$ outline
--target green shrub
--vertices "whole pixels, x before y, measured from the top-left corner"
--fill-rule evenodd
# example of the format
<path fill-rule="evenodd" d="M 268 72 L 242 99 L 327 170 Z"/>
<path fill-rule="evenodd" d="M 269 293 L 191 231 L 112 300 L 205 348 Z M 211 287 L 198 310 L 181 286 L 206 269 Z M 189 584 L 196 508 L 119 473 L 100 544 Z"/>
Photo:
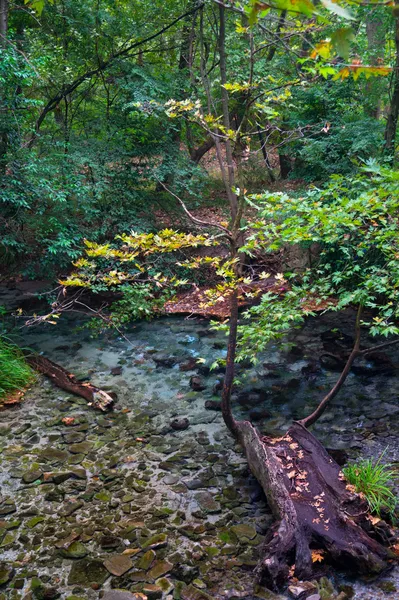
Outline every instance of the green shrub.
<path fill-rule="evenodd" d="M 14 391 L 23 389 L 27 385 L 34 379 L 34 374 L 32 370 L 27 364 L 20 350 L 15 346 L 6 341 L 4 338 L 0 338 L 0 398 L 1 398 Z"/>
<path fill-rule="evenodd" d="M 398 479 L 398 472 L 394 470 L 391 464 L 382 464 L 381 460 L 385 452 L 385 450 L 377 460 L 367 459 L 349 465 L 343 469 L 344 474 L 346 478 L 355 488 L 358 493 L 362 493 L 367 500 L 371 511 L 380 516 L 382 510 L 385 509 L 392 514 L 396 508 L 397 502 L 396 496 L 392 490 L 392 485 L 394 481 Z"/>

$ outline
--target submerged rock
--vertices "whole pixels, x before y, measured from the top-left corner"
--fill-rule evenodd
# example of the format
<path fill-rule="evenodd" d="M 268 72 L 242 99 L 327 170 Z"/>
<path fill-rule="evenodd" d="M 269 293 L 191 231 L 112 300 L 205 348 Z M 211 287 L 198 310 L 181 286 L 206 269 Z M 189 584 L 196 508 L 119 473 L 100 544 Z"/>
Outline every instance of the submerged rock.
<path fill-rule="evenodd" d="M 186 430 L 189 426 L 190 424 L 188 419 L 186 418 L 182 418 L 178 419 L 174 419 L 172 422 L 171 420 L 170 426 L 175 430 Z"/>
<path fill-rule="evenodd" d="M 133 562 L 128 556 L 124 555 L 116 555 L 105 560 L 103 564 L 110 573 L 116 576 L 121 576 L 128 571 L 133 567 Z"/>
<path fill-rule="evenodd" d="M 68 585 L 81 585 L 84 587 L 89 587 L 93 583 L 102 585 L 109 576 L 109 573 L 103 565 L 102 561 L 97 559 L 85 559 L 87 558 L 74 562 L 72 565 L 68 580 Z"/>

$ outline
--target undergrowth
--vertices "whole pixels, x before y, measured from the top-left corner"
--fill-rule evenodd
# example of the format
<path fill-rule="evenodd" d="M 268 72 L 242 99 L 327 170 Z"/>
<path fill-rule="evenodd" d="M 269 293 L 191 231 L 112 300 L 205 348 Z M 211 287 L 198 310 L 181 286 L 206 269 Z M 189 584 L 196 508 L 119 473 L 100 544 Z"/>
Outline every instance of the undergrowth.
<path fill-rule="evenodd" d="M 15 391 L 23 389 L 27 385 L 34 379 L 34 374 L 32 370 L 27 364 L 21 352 L 17 347 L 0 337 L 0 399 Z"/>
<path fill-rule="evenodd" d="M 358 493 L 362 493 L 367 500 L 371 511 L 380 517 L 382 509 L 393 515 L 397 504 L 397 498 L 392 489 L 393 481 L 398 480 L 399 476 L 398 472 L 394 470 L 392 465 L 388 463 L 382 463 L 381 461 L 385 453 L 385 450 L 377 460 L 369 459 L 365 459 L 349 465 L 343 469 L 344 474 L 349 483 L 353 485 Z"/>

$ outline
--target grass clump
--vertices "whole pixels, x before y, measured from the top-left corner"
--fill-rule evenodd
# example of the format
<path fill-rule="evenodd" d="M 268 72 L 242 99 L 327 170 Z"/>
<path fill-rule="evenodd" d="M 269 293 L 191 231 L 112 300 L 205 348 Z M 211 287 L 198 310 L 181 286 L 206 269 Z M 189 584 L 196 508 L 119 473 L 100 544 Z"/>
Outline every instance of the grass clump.
<path fill-rule="evenodd" d="M 354 486 L 357 492 L 363 494 L 369 505 L 370 511 L 380 516 L 383 509 L 392 515 L 394 513 L 397 503 L 397 498 L 392 489 L 392 485 L 399 477 L 398 473 L 391 464 L 381 462 L 382 458 L 385 453 L 385 450 L 377 460 L 369 459 L 365 459 L 353 464 L 351 464 L 344 468 L 343 472 L 348 482 Z"/>
<path fill-rule="evenodd" d="M 17 347 L 0 337 L 0 399 L 16 391 L 21 390 L 29 384 L 34 378 L 34 372 L 26 362 L 22 353 Z"/>

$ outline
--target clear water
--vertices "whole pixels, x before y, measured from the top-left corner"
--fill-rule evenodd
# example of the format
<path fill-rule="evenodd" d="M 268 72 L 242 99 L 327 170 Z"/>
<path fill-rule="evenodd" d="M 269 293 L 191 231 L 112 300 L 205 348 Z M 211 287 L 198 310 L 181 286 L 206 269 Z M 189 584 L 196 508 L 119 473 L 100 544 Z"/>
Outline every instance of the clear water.
<path fill-rule="evenodd" d="M 75 531 L 89 558 L 103 561 L 113 555 L 140 548 L 151 535 L 167 533 L 167 545 L 156 550 L 156 561 L 167 561 L 165 577 L 173 584 L 181 575 L 179 564 L 190 568 L 211 598 L 252 598 L 252 568 L 259 555 L 258 546 L 273 520 L 241 453 L 227 434 L 220 412 L 205 409 L 205 401 L 218 399 L 214 387 L 222 375 L 214 373 L 204 377 L 204 391 L 192 392 L 188 381 L 197 371 L 187 369 L 191 358 L 203 358 L 206 365 L 225 355 L 225 336 L 210 330 L 208 321 L 170 317 L 132 326 L 125 339 L 109 333 L 93 341 L 87 331 L 75 331 L 78 324 L 75 318 L 63 318 L 58 326 L 23 331 L 23 342 L 78 375 L 119 394 L 115 412 L 106 417 L 87 407 L 85 401 L 61 391 L 40 377 L 20 408 L 0 412 L 0 471 L 1 497 L 15 502 L 16 511 L 0 518 L 21 521 L 0 544 L 3 560 L 17 561 L 22 591 L 7 589 L 6 598 L 23 598 L 36 572 L 45 586 L 56 587 L 63 599 L 72 594 L 86 598 L 99 598 L 99 591 L 83 583 L 71 583 L 71 571 L 78 560 L 62 557 L 56 543 Z M 313 364 L 322 350 L 321 332 L 338 325 L 350 333 L 351 315 L 341 319 L 310 320 L 303 329 L 292 333 L 295 351 L 283 352 L 271 345 L 256 368 L 241 368 L 234 409 L 237 417 L 253 417 L 262 431 L 279 434 L 287 429 L 292 419 L 308 413 L 338 376 L 327 370 L 316 371 Z M 383 450 L 387 461 L 399 461 L 398 425 L 399 403 L 399 379 L 396 374 L 370 377 L 351 374 L 344 389 L 312 430 L 327 447 L 345 449 L 351 459 L 361 456 L 379 456 Z M 350 581 L 338 576 L 334 585 L 351 584 L 357 600 L 399 598 L 399 577 L 395 571 L 374 582 Z M 142 590 L 155 580 L 137 566 L 143 551 L 131 555 L 132 568 L 120 577 L 108 575 L 102 589 L 113 587 Z M 80 471 L 61 483 L 23 483 L 22 474 L 35 469 L 42 473 Z M 65 435 L 74 431 L 89 447 L 72 452 Z M 235 525 L 248 524 L 251 537 L 239 539 L 234 533 Z M 170 422 L 187 418 L 190 426 L 182 432 L 171 429 Z M 104 548 L 104 536 L 114 537 L 116 546 Z M 72 501 L 82 504 L 69 515 L 64 514 Z M 63 417 L 75 417 L 75 426 L 65 426 Z M 399 365 L 399 353 L 393 350 L 390 355 Z M 121 367 L 121 374 L 110 374 L 115 367 Z"/>

